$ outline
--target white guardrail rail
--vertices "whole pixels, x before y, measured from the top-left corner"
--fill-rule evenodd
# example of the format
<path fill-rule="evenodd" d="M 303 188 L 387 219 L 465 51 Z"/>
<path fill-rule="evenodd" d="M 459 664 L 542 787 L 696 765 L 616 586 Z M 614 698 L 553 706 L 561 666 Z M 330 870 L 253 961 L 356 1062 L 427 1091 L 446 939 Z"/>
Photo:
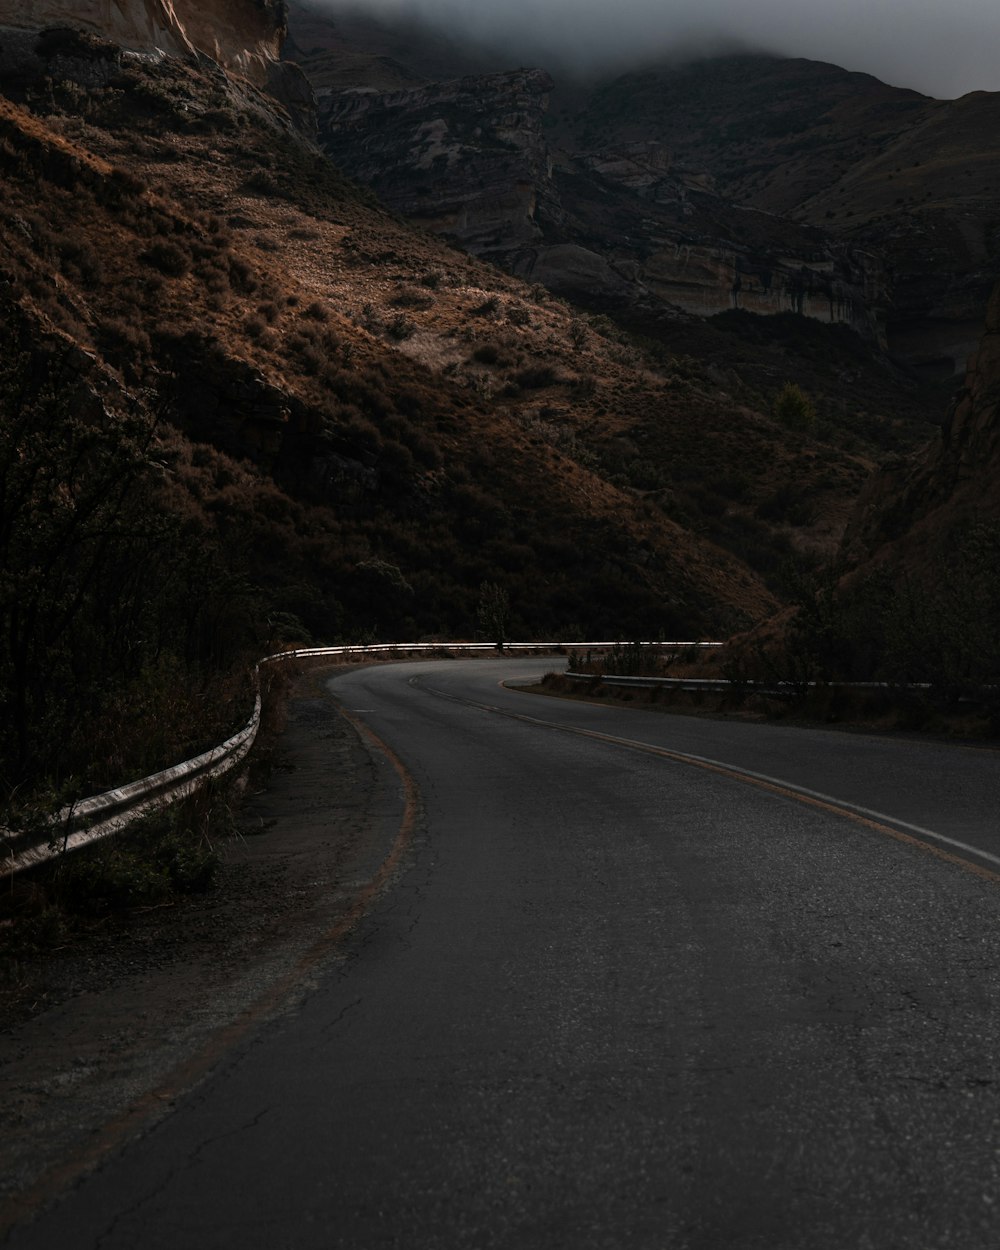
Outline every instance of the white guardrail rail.
<path fill-rule="evenodd" d="M 260 723 L 261 701 L 258 693 L 252 717 L 242 730 L 212 750 L 145 778 L 80 801 L 62 809 L 50 820 L 51 836 L 40 842 L 37 830 L 30 834 L 0 828 L 0 878 L 8 877 L 123 830 L 140 817 L 185 798 L 212 779 L 222 776 L 245 758 L 253 746 Z M 315 658 L 372 657 L 407 654 L 458 654 L 496 652 L 498 644 L 454 642 L 429 644 L 384 644 L 307 648 L 277 653 L 260 660 L 260 665 Z M 608 649 L 620 644 L 613 642 L 533 642 L 504 644 L 504 652 L 531 652 Z M 644 644 L 668 649 L 716 647 L 722 643 L 696 642 Z"/>
<path fill-rule="evenodd" d="M 621 676 L 596 673 L 568 671 L 562 675 L 568 679 L 610 686 L 629 686 L 648 689 L 663 688 L 684 691 L 719 691 L 736 687 L 760 695 L 780 697 L 797 696 L 805 690 L 821 688 L 862 690 L 923 691 L 932 689 L 931 683 L 906 683 L 902 684 L 879 681 L 818 682 L 813 680 L 799 682 L 787 680 L 762 681 L 756 680 L 736 681 L 728 679 L 666 678 L 639 676 Z M 692 646 L 719 646 L 724 644 L 705 644 L 690 644 Z"/>

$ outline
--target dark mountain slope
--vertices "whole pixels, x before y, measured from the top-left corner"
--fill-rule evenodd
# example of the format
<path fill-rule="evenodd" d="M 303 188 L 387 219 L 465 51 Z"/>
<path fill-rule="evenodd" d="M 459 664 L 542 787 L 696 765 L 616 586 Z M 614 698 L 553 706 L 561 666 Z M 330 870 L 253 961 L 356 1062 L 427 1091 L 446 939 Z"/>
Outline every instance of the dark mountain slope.
<path fill-rule="evenodd" d="M 721 58 L 625 75 L 596 88 L 578 115 L 560 117 L 560 132 L 571 145 L 613 147 L 652 139 L 662 144 L 679 167 L 709 173 L 717 193 L 730 201 L 823 228 L 859 251 L 881 259 L 885 273 L 885 292 L 879 303 L 891 352 L 935 377 L 960 373 L 982 330 L 986 299 L 1000 271 L 1000 158 L 995 140 L 1000 121 L 1000 95 L 978 92 L 954 101 L 938 101 L 821 63 L 761 56 Z"/>
<path fill-rule="evenodd" d="M 964 531 L 975 525 L 1000 526 L 1000 287 L 998 283 L 988 306 L 986 331 L 973 358 L 967 379 L 939 436 L 925 450 L 886 468 L 874 477 L 864 494 L 846 540 L 846 554 L 852 563 L 888 562 L 905 567 L 914 578 L 940 563 Z"/>
<path fill-rule="evenodd" d="M 246 495 L 226 489 L 238 526 L 254 508 L 253 483 L 272 481 L 298 501 L 282 509 L 261 572 L 279 600 L 283 583 L 309 584 L 320 602 L 337 602 L 336 613 L 307 614 L 312 631 L 467 632 L 474 627 L 477 585 L 490 576 L 508 580 L 523 629 L 717 631 L 729 616 L 765 612 L 772 599 L 752 573 L 683 527 L 626 481 L 614 485 L 598 451 L 643 412 L 683 421 L 686 402 L 673 397 L 668 378 L 619 345 L 587 330 L 579 349 L 569 310 L 401 225 L 366 201 L 291 129 L 276 106 L 222 74 L 168 61 L 157 67 L 124 58 L 90 39 L 62 47 L 63 82 L 54 95 L 46 80 L 29 85 L 2 112 L 6 190 L 0 264 L 19 301 L 45 326 L 71 337 L 120 372 L 125 385 L 152 393 L 189 440 L 210 444 L 246 466 Z M 372 599 L 366 560 L 398 567 L 402 598 Z M 85 69 L 96 56 L 111 64 L 108 86 L 94 90 L 72 82 L 73 60 Z M 203 505 L 225 518 L 211 491 Z"/>
<path fill-rule="evenodd" d="M 615 145 L 652 137 L 663 143 L 681 167 L 710 173 L 721 196 L 783 216 L 792 216 L 804 200 L 822 193 L 837 182 L 838 172 L 887 149 L 906 131 L 926 120 L 941 104 L 915 93 L 890 87 L 869 76 L 819 62 L 758 55 L 742 55 L 708 59 L 684 65 L 633 72 L 597 86 L 568 130 L 583 146 Z"/>
<path fill-rule="evenodd" d="M 673 304 L 703 317 L 735 306 L 766 314 L 790 310 L 875 333 L 896 359 L 934 385 L 960 376 L 982 330 L 986 299 L 1000 271 L 1000 165 L 995 140 L 1000 118 L 1000 97 L 986 92 L 944 102 L 821 62 L 749 53 L 643 68 L 597 83 L 557 83 L 525 158 L 522 139 L 507 148 L 489 138 L 510 107 L 496 71 L 507 68 L 499 55 L 464 49 L 423 31 L 297 6 L 290 11 L 293 39 L 300 24 L 314 53 L 303 64 L 321 94 L 323 139 L 336 162 L 376 188 L 387 203 L 573 298 L 633 309 Z M 481 134 L 447 133 L 449 112 L 438 103 L 443 93 L 471 120 L 485 118 Z M 430 83 L 462 77 L 462 91 L 428 93 Z M 433 132 L 443 161 L 429 166 L 425 141 Z"/>

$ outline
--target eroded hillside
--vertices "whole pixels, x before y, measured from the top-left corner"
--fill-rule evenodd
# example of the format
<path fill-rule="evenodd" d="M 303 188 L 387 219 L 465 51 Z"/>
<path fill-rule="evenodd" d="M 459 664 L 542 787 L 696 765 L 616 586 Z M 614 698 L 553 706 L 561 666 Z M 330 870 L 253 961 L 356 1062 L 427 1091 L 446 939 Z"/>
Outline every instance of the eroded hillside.
<path fill-rule="evenodd" d="M 109 363 L 133 391 L 152 394 L 191 443 L 210 445 L 238 466 L 220 474 L 193 472 L 201 506 L 257 534 L 271 579 L 307 584 L 323 611 L 297 603 L 313 632 L 330 634 L 346 627 L 424 633 L 473 629 L 477 586 L 486 577 L 507 580 L 524 628 L 711 630 L 767 611 L 774 600 L 758 576 L 673 517 L 665 493 L 670 470 L 628 443 L 643 422 L 688 424 L 693 408 L 705 409 L 700 440 L 706 447 L 740 429 L 769 456 L 773 423 L 730 400 L 720 409 L 716 396 L 580 321 L 567 307 L 396 222 L 344 182 L 292 128 L 279 107 L 221 72 L 170 60 L 153 67 L 92 38 L 66 36 L 47 45 L 65 75 L 56 89 L 43 77 L 3 105 L 5 179 L 3 266 L 7 279 L 47 332 L 66 334 Z M 274 488 L 287 492 L 265 523 L 255 492 Z M 377 589 L 383 567 L 393 567 L 384 597 Z M 97 61 L 106 85 L 89 87 Z"/>

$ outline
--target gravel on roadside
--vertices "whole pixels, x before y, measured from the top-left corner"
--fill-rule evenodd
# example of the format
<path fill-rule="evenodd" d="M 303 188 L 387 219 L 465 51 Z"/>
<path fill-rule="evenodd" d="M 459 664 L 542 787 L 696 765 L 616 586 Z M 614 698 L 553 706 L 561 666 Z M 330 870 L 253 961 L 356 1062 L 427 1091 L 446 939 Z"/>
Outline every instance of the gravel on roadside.
<path fill-rule="evenodd" d="M 212 1038 L 238 1019 L 265 1018 L 295 1001 L 298 970 L 303 990 L 309 978 L 307 954 L 332 932 L 384 858 L 396 832 L 402 804 L 390 765 L 366 744 L 339 711 L 320 673 L 313 672 L 297 678 L 266 789 L 245 795 L 236 820 L 241 834 L 218 845 L 224 861 L 211 892 L 115 919 L 22 968 L 26 989 L 8 998 L 0 1024 L 0 1099 L 4 1128 L 0 1138 L 0 1205 L 45 1200 L 47 1175 L 86 1169 L 88 1151 L 107 1125 L 142 1103 L 133 1132 L 166 1111 L 177 1092 L 177 1075 L 194 1055 L 210 1050 Z"/>

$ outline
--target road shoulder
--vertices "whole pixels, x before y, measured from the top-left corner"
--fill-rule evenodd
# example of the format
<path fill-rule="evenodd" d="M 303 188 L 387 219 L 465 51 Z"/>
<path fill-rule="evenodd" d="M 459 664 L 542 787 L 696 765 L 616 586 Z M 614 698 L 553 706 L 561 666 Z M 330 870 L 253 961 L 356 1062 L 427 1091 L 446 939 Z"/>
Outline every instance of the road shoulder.
<path fill-rule="evenodd" d="M 0 1038 L 0 1101 L 6 1128 L 0 1140 L 0 1201 L 8 1206 L 4 1225 L 91 1163 L 118 1123 L 122 1136 L 139 1130 L 168 1111 L 175 1095 L 212 1066 L 213 1047 L 239 1023 L 242 1031 L 292 1004 L 307 989 L 310 965 L 334 953 L 324 939 L 337 934 L 393 845 L 402 812 L 398 781 L 389 762 L 365 743 L 342 715 L 316 672 L 297 680 L 267 788 L 244 799 L 237 819 L 242 835 L 219 846 L 225 860 L 212 893 L 116 920 L 19 971 L 32 990 L 30 997 L 10 995 Z"/>

